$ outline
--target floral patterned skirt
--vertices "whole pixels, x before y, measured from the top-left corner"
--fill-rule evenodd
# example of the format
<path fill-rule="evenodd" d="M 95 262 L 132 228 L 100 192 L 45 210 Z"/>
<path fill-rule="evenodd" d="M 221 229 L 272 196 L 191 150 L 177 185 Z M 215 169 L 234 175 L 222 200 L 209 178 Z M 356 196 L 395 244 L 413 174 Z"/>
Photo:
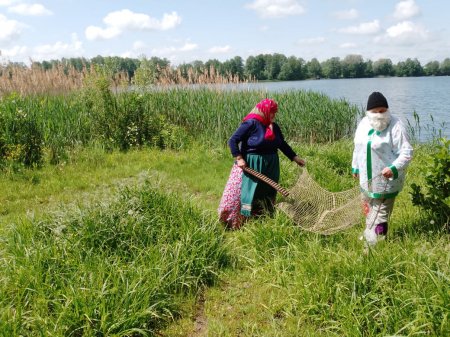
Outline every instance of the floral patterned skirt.
<path fill-rule="evenodd" d="M 232 229 L 236 229 L 240 228 L 245 218 L 241 213 L 241 192 L 242 178 L 243 172 L 241 168 L 235 164 L 234 164 L 232 168 L 221 199 L 218 210 L 219 216 L 219 220 L 227 225 L 228 228 Z"/>

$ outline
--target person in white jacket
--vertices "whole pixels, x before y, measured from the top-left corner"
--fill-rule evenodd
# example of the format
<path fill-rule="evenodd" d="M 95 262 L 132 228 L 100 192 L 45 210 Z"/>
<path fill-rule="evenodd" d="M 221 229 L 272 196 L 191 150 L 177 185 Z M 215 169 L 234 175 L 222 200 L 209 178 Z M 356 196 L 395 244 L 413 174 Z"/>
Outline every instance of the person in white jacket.
<path fill-rule="evenodd" d="M 393 209 L 395 198 L 402 189 L 405 177 L 405 170 L 412 158 L 413 152 L 406 130 L 400 119 L 391 115 L 386 98 L 379 92 L 374 92 L 368 97 L 366 116 L 359 122 L 354 139 L 354 149 L 352 163 L 352 173 L 355 178 L 359 178 L 362 192 L 363 207 L 366 217 L 366 228 L 364 232 L 364 237 L 369 245 L 374 245 L 381 236 L 385 237 L 388 231 L 388 221 Z"/>

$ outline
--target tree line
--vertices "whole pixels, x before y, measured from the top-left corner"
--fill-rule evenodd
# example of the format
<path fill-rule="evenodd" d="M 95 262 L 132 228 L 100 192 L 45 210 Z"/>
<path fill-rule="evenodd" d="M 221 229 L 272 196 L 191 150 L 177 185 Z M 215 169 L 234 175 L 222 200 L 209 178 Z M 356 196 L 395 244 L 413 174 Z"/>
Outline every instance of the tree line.
<path fill-rule="evenodd" d="M 52 60 L 32 63 L 32 67 L 38 67 L 45 70 L 55 67 L 70 67 L 80 71 L 89 67 L 106 68 L 113 73 L 126 72 L 131 82 L 135 80 L 139 83 L 151 84 L 156 83 L 163 70 L 169 68 L 185 78 L 189 77 L 189 73 L 204 74 L 212 71 L 222 76 L 232 76 L 237 78 L 241 81 L 277 81 L 282 81 L 327 78 L 331 79 L 348 78 L 365 78 L 385 76 L 409 77 L 422 76 L 450 76 L 450 58 L 446 58 L 442 62 L 436 61 L 431 61 L 423 65 L 416 59 L 408 58 L 395 64 L 388 58 L 379 59 L 375 61 L 369 60 L 364 60 L 362 56 L 354 54 L 348 55 L 343 58 L 335 57 L 320 62 L 315 58 L 308 61 L 294 56 L 287 57 L 282 54 L 275 53 L 273 54 L 262 54 L 255 56 L 250 56 L 244 61 L 242 57 L 238 56 L 222 62 L 216 59 L 211 59 L 205 62 L 198 60 L 188 63 L 172 66 L 168 59 L 155 57 L 147 58 L 125 58 L 116 56 L 110 57 L 97 56 L 91 59 L 81 58 L 64 58 L 60 60 Z M 24 64 L 15 64 L 20 66 Z"/>

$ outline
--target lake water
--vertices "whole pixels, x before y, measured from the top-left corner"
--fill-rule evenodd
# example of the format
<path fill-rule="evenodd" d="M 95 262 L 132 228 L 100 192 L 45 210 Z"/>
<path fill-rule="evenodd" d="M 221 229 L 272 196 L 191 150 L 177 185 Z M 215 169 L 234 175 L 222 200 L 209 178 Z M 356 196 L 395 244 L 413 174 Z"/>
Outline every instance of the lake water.
<path fill-rule="evenodd" d="M 420 128 L 416 128 L 416 138 L 421 141 L 425 141 L 440 134 L 450 139 L 449 121 L 450 113 L 450 76 L 441 77 L 403 77 L 356 79 L 330 79 L 278 82 L 247 83 L 240 85 L 246 88 L 264 90 L 268 92 L 277 92 L 289 90 L 309 90 L 323 93 L 332 98 L 342 98 L 351 103 L 355 104 L 364 111 L 368 96 L 374 91 L 380 91 L 386 96 L 391 113 L 401 118 L 405 123 L 409 122 L 415 127 L 414 111 L 419 117 L 419 124 Z"/>

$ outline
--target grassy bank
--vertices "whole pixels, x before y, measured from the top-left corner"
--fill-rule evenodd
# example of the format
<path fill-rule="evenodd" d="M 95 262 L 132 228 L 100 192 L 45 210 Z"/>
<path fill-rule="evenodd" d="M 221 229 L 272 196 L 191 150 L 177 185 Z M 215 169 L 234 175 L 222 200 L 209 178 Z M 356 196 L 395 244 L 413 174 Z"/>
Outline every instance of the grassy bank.
<path fill-rule="evenodd" d="M 0 336 L 52 336 L 145 335 L 179 316 L 183 303 L 205 286 L 213 284 L 217 278 L 218 271 L 230 264 L 222 229 L 212 218 L 196 207 L 186 198 L 182 199 L 173 193 L 160 191 L 148 178 L 135 187 L 120 187 L 114 196 L 103 197 L 93 196 L 89 206 L 75 207 L 71 206 L 53 207 L 53 213 L 39 213 L 32 217 L 18 216 L 14 222 L 4 222 L 0 247 L 2 275 L 0 279 Z M 71 180 L 79 176 L 72 171 L 60 174 Z M 58 198 L 48 189 L 41 194 Z M 101 181 L 89 178 L 101 186 Z M 53 176 L 49 180 L 57 181 L 58 177 Z"/>
<path fill-rule="evenodd" d="M 45 166 L 40 170 L 25 170 L 0 177 L 1 184 L 6 188 L 1 200 L 6 209 L 1 217 L 2 232 L 0 244 L 2 275 L 0 279 L 1 334 L 6 336 L 113 335 L 187 336 L 195 331 L 196 309 L 188 305 L 203 284 L 219 283 L 203 292 L 204 336 L 412 336 L 416 335 L 445 336 L 449 331 L 449 235 L 436 228 L 411 204 L 409 183 L 423 184 L 423 167 L 429 157 L 426 148 L 419 148 L 409 171 L 405 189 L 398 198 L 392 219 L 389 240 L 381 243 L 367 256 L 363 255 L 362 242 L 357 239 L 363 227 L 356 227 L 328 238 L 300 230 L 282 214 L 250 222 L 240 231 L 224 233 L 215 221 L 215 211 L 232 162 L 229 152 L 223 148 L 205 148 L 200 146 L 182 152 L 151 150 L 106 153 L 93 149 L 86 149 L 69 158 L 65 165 Z M 295 145 L 296 150 L 307 160 L 309 170 L 322 185 L 329 189 L 345 189 L 355 183 L 350 176 L 351 141 L 343 141 L 325 145 Z M 299 169 L 282 158 L 282 186 L 293 185 Z"/>

